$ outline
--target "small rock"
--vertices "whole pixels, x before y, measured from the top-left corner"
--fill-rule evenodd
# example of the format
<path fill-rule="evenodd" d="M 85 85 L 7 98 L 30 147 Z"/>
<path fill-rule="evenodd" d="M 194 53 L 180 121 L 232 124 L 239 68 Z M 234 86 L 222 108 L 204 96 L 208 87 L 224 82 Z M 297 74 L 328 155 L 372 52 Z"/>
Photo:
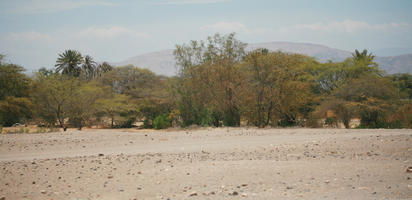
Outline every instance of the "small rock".
<path fill-rule="evenodd" d="M 228 195 L 237 196 L 238 194 L 238 192 L 237 191 L 234 191 Z"/>
<path fill-rule="evenodd" d="M 40 193 L 42 194 L 46 194 L 47 193 L 46 190 L 41 190 Z"/>
<path fill-rule="evenodd" d="M 197 192 L 193 192 L 188 196 L 197 196 Z"/>
<path fill-rule="evenodd" d="M 104 154 L 103 153 L 99 153 L 98 156 L 104 156 Z"/>
<path fill-rule="evenodd" d="M 293 189 L 295 188 L 291 186 L 287 186 L 286 189 L 291 190 L 289 189 Z"/>
<path fill-rule="evenodd" d="M 113 178 L 113 176 L 109 176 L 106 178 L 111 179 Z"/>
<path fill-rule="evenodd" d="M 243 197 L 247 197 L 248 196 L 247 193 L 242 193 L 241 196 Z"/>
<path fill-rule="evenodd" d="M 408 173 L 412 173 L 412 167 L 411 166 L 407 168 L 406 171 Z"/>

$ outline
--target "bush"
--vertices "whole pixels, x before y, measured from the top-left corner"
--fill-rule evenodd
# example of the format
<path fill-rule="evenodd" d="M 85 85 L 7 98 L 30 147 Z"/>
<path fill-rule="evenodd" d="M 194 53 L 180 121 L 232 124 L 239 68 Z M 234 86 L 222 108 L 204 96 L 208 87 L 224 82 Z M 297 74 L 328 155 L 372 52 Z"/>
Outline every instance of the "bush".
<path fill-rule="evenodd" d="M 334 117 L 328 117 L 325 119 L 325 123 L 324 121 L 325 125 L 326 125 L 330 127 L 337 127 L 338 125 L 338 120 Z"/>
<path fill-rule="evenodd" d="M 131 118 L 129 115 L 129 117 L 124 120 L 124 121 L 120 123 L 119 127 L 122 128 L 131 128 L 133 127 L 133 123 L 136 121 L 136 117 L 132 116 Z"/>
<path fill-rule="evenodd" d="M 297 125 L 296 121 L 285 119 L 281 119 L 279 120 L 277 125 L 281 127 L 292 127 L 297 126 Z"/>
<path fill-rule="evenodd" d="M 155 118 L 153 122 L 153 127 L 156 129 L 163 129 L 167 128 L 171 126 L 171 121 L 167 113 L 160 115 Z"/>
<path fill-rule="evenodd" d="M 40 127 L 34 132 L 37 133 L 45 133 L 46 132 L 46 128 L 42 127 Z"/>
<path fill-rule="evenodd" d="M 199 125 L 203 127 L 213 126 L 217 127 L 221 126 L 220 122 L 221 118 L 221 114 L 220 114 L 215 111 L 210 111 L 206 109 L 205 109 L 203 110 L 202 110 L 199 121 Z"/>
<path fill-rule="evenodd" d="M 144 118 L 143 124 L 143 128 L 148 129 L 154 128 L 153 127 L 153 125 L 152 120 L 150 120 L 146 118 L 145 120 Z"/>

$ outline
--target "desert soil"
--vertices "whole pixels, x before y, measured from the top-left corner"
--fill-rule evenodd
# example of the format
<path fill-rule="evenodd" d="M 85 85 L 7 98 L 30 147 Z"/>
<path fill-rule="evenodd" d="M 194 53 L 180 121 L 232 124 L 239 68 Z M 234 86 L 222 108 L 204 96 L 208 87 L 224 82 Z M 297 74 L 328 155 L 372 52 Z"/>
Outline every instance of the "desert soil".
<path fill-rule="evenodd" d="M 206 128 L 194 130 L 139 131 L 130 129 L 126 130 L 90 130 L 35 134 L 0 134 L 0 199 L 166 199 L 402 199 L 412 199 L 412 173 L 407 172 L 407 168 L 412 166 L 412 130 L 395 130 L 295 129 L 218 128 Z"/>

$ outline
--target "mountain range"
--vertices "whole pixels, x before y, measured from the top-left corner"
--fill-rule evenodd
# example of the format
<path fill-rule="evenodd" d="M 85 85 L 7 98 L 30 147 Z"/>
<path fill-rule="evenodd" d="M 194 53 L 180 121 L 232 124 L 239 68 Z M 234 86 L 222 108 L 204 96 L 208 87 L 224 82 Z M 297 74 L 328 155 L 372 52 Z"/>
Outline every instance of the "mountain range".
<path fill-rule="evenodd" d="M 280 51 L 307 55 L 315 58 L 321 62 L 325 62 L 329 60 L 336 62 L 342 61 L 352 56 L 351 52 L 343 50 L 332 48 L 322 45 L 306 43 L 282 42 L 269 42 L 267 43 L 263 43 L 249 44 L 246 49 L 248 51 L 260 48 L 265 48 L 271 51 Z M 132 65 L 149 69 L 157 74 L 168 76 L 176 75 L 177 70 L 172 49 L 171 49 L 143 54 L 132 57 L 123 61 L 111 64 L 117 66 Z M 375 60 L 379 65 L 379 69 L 385 70 L 388 74 L 401 73 L 412 73 L 412 54 L 404 54 L 406 55 L 390 56 L 377 56 Z"/>

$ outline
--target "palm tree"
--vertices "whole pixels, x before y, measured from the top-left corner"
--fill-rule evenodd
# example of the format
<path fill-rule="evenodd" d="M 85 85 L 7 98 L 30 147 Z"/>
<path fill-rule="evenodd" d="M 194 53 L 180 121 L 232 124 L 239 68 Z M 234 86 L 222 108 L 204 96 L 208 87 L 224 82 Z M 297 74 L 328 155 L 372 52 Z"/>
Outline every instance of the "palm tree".
<path fill-rule="evenodd" d="M 83 61 L 83 58 L 79 51 L 73 50 L 67 50 L 63 53 L 59 55 L 58 59 L 57 59 L 55 67 L 57 72 L 61 72 L 62 74 L 66 74 L 71 76 L 78 77 L 80 74 L 81 70 L 80 66 Z"/>
<path fill-rule="evenodd" d="M 352 53 L 353 59 L 356 62 L 363 62 L 367 64 L 367 65 L 376 64 L 373 60 L 374 60 L 375 56 L 371 53 L 368 54 L 368 51 L 365 49 L 364 49 L 361 54 L 356 48 L 355 53 Z"/>
<path fill-rule="evenodd" d="M 98 65 L 96 72 L 97 77 L 98 76 L 101 76 L 102 74 L 107 72 L 113 70 L 113 66 L 112 66 L 106 62 L 102 62 L 104 63 Z"/>
<path fill-rule="evenodd" d="M 95 77 L 96 67 L 97 63 L 95 62 L 91 56 L 87 55 L 86 55 L 83 62 L 82 67 L 82 68 L 81 72 L 86 80 L 90 80 L 94 78 Z"/>

